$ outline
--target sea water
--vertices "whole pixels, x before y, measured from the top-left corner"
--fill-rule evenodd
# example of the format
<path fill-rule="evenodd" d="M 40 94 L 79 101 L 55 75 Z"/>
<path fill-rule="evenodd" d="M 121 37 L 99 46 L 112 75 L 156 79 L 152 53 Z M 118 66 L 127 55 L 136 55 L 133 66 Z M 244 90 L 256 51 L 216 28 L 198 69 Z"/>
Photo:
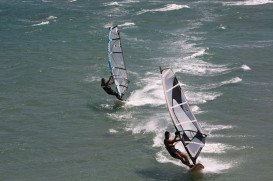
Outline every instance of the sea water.
<path fill-rule="evenodd" d="M 221 1 L 211 0 L 194 1 L 132 0 L 117 1 L 73 0 L 0 0 L 0 6 L 0 137 L 0 180 L 172 180 L 273 180 L 273 153 L 272 114 L 273 100 L 273 1 L 269 0 Z M 208 135 L 206 144 L 198 159 L 205 167 L 203 174 L 197 177 L 187 174 L 187 168 L 168 154 L 163 145 L 164 133 L 167 130 L 173 133 L 174 129 L 166 106 L 160 77 L 159 66 L 172 68 L 181 83 L 192 109 L 204 130 Z M 130 82 L 124 105 L 116 104 L 113 97 L 106 94 L 100 87 L 100 78 L 110 76 L 107 64 L 107 56 L 108 26 L 118 25 Z M 175 146 L 183 150 L 181 143 Z"/>

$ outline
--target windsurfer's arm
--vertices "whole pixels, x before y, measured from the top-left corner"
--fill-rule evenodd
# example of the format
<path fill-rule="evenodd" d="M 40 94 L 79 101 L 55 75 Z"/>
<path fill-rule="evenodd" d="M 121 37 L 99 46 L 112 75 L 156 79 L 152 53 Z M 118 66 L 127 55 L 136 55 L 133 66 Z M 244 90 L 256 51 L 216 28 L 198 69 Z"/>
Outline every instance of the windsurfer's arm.
<path fill-rule="evenodd" d="M 109 80 L 105 83 L 108 85 L 112 85 L 114 81 L 113 82 L 113 77 L 112 74 L 109 78 Z"/>
<path fill-rule="evenodd" d="M 178 136 L 179 135 L 175 135 L 174 139 L 171 141 L 174 143 L 181 140 Z M 178 138 L 178 139 L 177 140 L 177 138 Z"/>
<path fill-rule="evenodd" d="M 175 142 L 180 141 L 181 141 L 181 138 L 179 136 L 180 132 L 178 131 L 176 131 L 175 134 L 175 139 L 174 137 Z"/>
<path fill-rule="evenodd" d="M 169 144 L 173 144 L 181 139 L 177 140 L 177 135 L 173 138 L 175 139 L 170 140 L 169 138 L 168 142 Z"/>

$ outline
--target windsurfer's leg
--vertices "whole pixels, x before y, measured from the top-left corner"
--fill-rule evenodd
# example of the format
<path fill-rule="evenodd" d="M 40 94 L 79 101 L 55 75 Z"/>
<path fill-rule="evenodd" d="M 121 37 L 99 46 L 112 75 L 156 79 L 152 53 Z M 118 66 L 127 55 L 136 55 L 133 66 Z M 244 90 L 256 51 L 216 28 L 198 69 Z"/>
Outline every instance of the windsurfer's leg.
<path fill-rule="evenodd" d="M 118 94 L 114 91 L 112 89 L 108 89 L 106 92 L 108 93 L 106 94 L 113 95 L 117 96 Z"/>
<path fill-rule="evenodd" d="M 177 151 L 177 154 L 182 163 L 190 167 L 191 169 L 192 166 L 189 161 L 188 157 L 186 155 L 179 151 Z"/>

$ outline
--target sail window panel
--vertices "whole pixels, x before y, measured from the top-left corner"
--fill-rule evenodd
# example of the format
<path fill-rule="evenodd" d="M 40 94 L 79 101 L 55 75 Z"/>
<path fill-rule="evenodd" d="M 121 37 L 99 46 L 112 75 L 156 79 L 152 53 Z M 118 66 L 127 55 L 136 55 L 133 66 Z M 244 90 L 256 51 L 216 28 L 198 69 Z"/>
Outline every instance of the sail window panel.
<path fill-rule="evenodd" d="M 195 127 L 199 130 L 199 132 L 203 133 L 203 131 L 201 127 L 198 122 L 194 122 Z"/>
<path fill-rule="evenodd" d="M 111 40 L 115 39 L 113 40 L 120 38 L 119 33 L 118 34 L 117 29 L 113 30 L 115 31 L 112 30 L 109 34 L 109 39 Z"/>
<path fill-rule="evenodd" d="M 180 133 L 182 137 L 183 130 L 183 127 L 181 126 L 177 126 L 177 129 Z"/>
<path fill-rule="evenodd" d="M 192 139 L 196 134 L 196 132 L 192 131 L 194 129 L 192 125 L 193 125 L 192 123 L 188 123 L 184 124 L 183 123 L 181 120 L 180 123 L 176 124 L 176 127 L 179 127 L 180 126 L 183 130 L 184 135 L 188 138 L 186 139 Z M 176 116 L 178 115 L 176 114 L 175 114 Z"/>
<path fill-rule="evenodd" d="M 112 53 L 116 53 L 114 52 L 118 53 L 122 52 L 121 45 L 120 41 L 118 40 L 112 40 L 114 41 L 110 41 L 110 49 Z"/>
<path fill-rule="evenodd" d="M 168 90 L 172 88 L 173 86 L 173 78 L 175 77 L 171 76 L 170 76 L 167 74 L 168 75 L 164 74 L 167 76 L 164 76 L 165 80 L 165 89 Z"/>
<path fill-rule="evenodd" d="M 174 86 L 166 90 L 166 92 L 172 91 L 173 89 L 181 85 L 179 83 L 175 85 L 172 85 Z"/>
<path fill-rule="evenodd" d="M 183 102 L 187 100 L 183 92 L 181 92 L 181 95 Z"/>
<path fill-rule="evenodd" d="M 115 28 L 111 28 L 109 34 L 109 39 L 115 39 L 120 38 L 117 27 L 113 27 Z"/>
<path fill-rule="evenodd" d="M 167 106 L 171 107 L 172 105 L 172 92 L 169 92 L 165 94 L 167 95 L 166 98 L 169 105 Z"/>
<path fill-rule="evenodd" d="M 181 126 L 182 127 L 179 120 L 176 115 L 174 111 L 172 109 L 171 112 L 171 116 L 174 124 L 178 126 L 176 127 Z"/>
<path fill-rule="evenodd" d="M 205 145 L 199 140 L 200 139 L 194 138 L 191 142 L 186 145 L 186 146 L 190 152 L 193 158 L 194 157 L 198 154 L 198 153 L 200 149 L 203 149 L 201 148 Z"/>
<path fill-rule="evenodd" d="M 123 58 L 122 54 L 112 53 L 110 56 L 111 60 L 110 60 L 112 64 L 112 67 L 116 67 L 125 68 L 123 60 Z"/>
<path fill-rule="evenodd" d="M 173 110 L 177 118 L 183 125 L 184 130 L 191 130 L 196 132 L 197 130 L 193 123 L 188 123 L 192 121 L 185 113 L 182 109 L 181 111 L 181 107 L 178 106 L 178 107 L 173 108 Z M 177 105 L 178 103 L 175 101 L 177 100 L 173 100 L 173 106 Z M 183 122 L 185 123 L 187 124 L 183 124 Z"/>
<path fill-rule="evenodd" d="M 112 74 L 116 76 L 113 78 L 118 79 L 126 79 L 127 77 L 127 72 L 125 70 L 113 67 L 112 72 L 114 73 Z"/>
<path fill-rule="evenodd" d="M 189 119 L 194 120 L 196 119 L 192 113 L 188 104 L 185 104 L 180 107 L 185 111 L 185 112 L 189 118 Z"/>
<path fill-rule="evenodd" d="M 179 110 L 176 108 L 175 107 L 174 112 L 176 117 L 179 121 L 177 124 L 183 125 L 184 130 L 190 130 L 195 129 L 192 123 L 188 123 L 188 122 L 192 121 L 186 116 L 186 114 L 182 111 L 176 111 L 175 109 Z M 187 123 L 188 124 L 182 124 L 184 123 L 187 122 Z"/>
<path fill-rule="evenodd" d="M 115 83 L 117 86 L 117 88 L 120 94 L 123 94 L 126 90 L 128 86 L 127 75 L 126 71 L 121 69 L 117 69 L 113 68 L 113 72 Z"/>
<path fill-rule="evenodd" d="M 193 114 L 190 109 L 189 105 L 187 104 L 186 104 L 182 106 L 183 110 L 185 110 L 185 112 L 190 119 L 192 120 L 196 120 L 195 116 Z M 201 128 L 198 122 L 195 122 L 193 123 L 197 130 L 201 131 L 202 133 Z"/>

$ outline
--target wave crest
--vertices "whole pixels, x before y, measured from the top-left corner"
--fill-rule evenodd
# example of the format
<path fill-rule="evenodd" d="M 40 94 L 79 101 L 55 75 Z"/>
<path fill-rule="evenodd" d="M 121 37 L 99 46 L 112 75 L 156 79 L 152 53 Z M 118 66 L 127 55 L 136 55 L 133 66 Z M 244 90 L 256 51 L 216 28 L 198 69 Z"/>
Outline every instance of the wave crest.
<path fill-rule="evenodd" d="M 244 1 L 228 2 L 223 3 L 226 5 L 236 6 L 240 6 L 244 5 L 246 6 L 261 5 L 266 4 L 273 3 L 273 1 L 271 0 L 246 0 L 248 1 Z"/>
<path fill-rule="evenodd" d="M 138 12 L 137 15 L 139 15 L 149 12 L 164 12 L 168 11 L 179 10 L 185 8 L 190 8 L 189 6 L 185 5 L 170 4 L 166 4 L 168 5 L 164 5 L 166 6 L 162 8 L 152 9 L 145 9 Z"/>

